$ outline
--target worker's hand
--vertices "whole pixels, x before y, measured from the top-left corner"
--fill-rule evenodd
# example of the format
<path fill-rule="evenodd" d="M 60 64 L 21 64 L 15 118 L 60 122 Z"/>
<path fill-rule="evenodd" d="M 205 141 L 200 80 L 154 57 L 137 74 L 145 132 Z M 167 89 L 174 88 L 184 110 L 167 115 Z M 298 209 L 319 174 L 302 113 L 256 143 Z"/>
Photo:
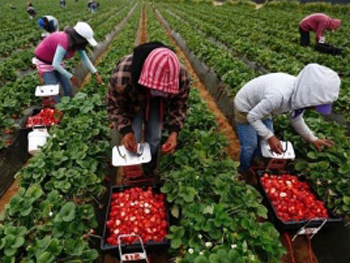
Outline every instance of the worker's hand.
<path fill-rule="evenodd" d="M 100 85 L 104 84 L 102 79 L 100 75 L 98 75 L 100 74 L 96 72 L 94 75 L 95 75 L 96 80 Z"/>
<path fill-rule="evenodd" d="M 275 137 L 277 136 L 274 136 L 269 139 L 268 138 L 268 143 L 272 151 L 278 154 L 282 154 L 283 152 L 283 148 L 281 142 Z"/>
<path fill-rule="evenodd" d="M 75 78 L 77 77 L 73 75 L 70 80 L 73 85 L 77 87 L 79 86 L 79 83 L 77 78 Z"/>
<path fill-rule="evenodd" d="M 326 40 L 324 36 L 321 36 L 318 41 L 320 43 L 325 43 Z"/>
<path fill-rule="evenodd" d="M 135 136 L 133 132 L 132 132 L 125 134 L 122 140 L 122 143 L 127 150 L 130 151 L 137 152 L 137 144 Z"/>
<path fill-rule="evenodd" d="M 162 151 L 166 154 L 171 154 L 175 151 L 177 144 L 177 140 L 178 134 L 176 132 L 172 132 L 169 136 L 167 140 L 163 146 L 162 147 Z"/>
<path fill-rule="evenodd" d="M 317 139 L 319 140 L 315 140 L 312 144 L 316 147 L 318 151 L 322 151 L 323 146 L 327 147 L 328 149 L 334 145 L 334 142 L 328 139 Z"/>

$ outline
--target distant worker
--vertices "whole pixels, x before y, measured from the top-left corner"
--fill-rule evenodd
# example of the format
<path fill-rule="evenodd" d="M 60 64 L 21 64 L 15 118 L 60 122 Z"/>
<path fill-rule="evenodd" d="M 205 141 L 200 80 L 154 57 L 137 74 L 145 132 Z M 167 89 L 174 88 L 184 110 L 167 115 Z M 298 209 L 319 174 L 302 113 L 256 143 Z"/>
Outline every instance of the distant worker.
<path fill-rule="evenodd" d="M 97 10 L 99 6 L 99 2 L 98 4 L 95 0 L 89 0 L 88 5 L 87 4 L 88 8 L 88 9 L 91 13 L 95 13 Z"/>
<path fill-rule="evenodd" d="M 325 43 L 324 31 L 326 30 L 330 31 L 334 31 L 339 29 L 341 25 L 341 20 L 337 19 L 334 19 L 322 13 L 316 13 L 306 17 L 299 23 L 300 41 L 301 46 L 309 46 L 310 42 L 310 31 L 316 32 L 315 33 L 316 43 Z"/>
<path fill-rule="evenodd" d="M 64 9 L 66 8 L 66 0 L 60 0 L 60 7 Z"/>
<path fill-rule="evenodd" d="M 88 57 L 85 51 L 86 46 L 89 44 L 94 47 L 98 45 L 93 36 L 93 30 L 86 22 L 79 22 L 73 27 L 67 27 L 64 31 L 52 33 L 41 42 L 35 50 L 36 64 L 39 74 L 42 77 L 44 84 L 61 84 L 63 91 L 63 95 L 66 96 L 72 97 L 72 85 L 77 86 L 79 85 L 77 77 L 72 74 L 65 69 L 63 64 L 63 60 L 67 60 L 73 57 L 76 51 L 78 51 L 82 59 L 84 65 L 89 69 L 92 74 L 94 74 L 98 83 L 103 84 L 100 76 Z M 60 98 L 56 96 L 54 101 L 58 102 Z"/>
<path fill-rule="evenodd" d="M 27 2 L 26 9 L 27 13 L 30 15 L 30 19 L 32 19 L 36 16 L 36 12 L 31 2 Z"/>
<path fill-rule="evenodd" d="M 38 19 L 38 24 L 40 28 L 44 30 L 49 34 L 53 33 L 59 30 L 59 25 L 58 21 L 55 17 L 48 15 L 47 15 Z"/>
<path fill-rule="evenodd" d="M 273 129 L 272 115 L 279 115 L 290 112 L 289 119 L 291 124 L 297 133 L 306 141 L 314 145 L 317 150 L 321 151 L 324 146 L 330 148 L 333 144 L 331 140 L 317 138 L 306 124 L 303 118 L 303 113 L 307 110 L 315 110 L 322 114 L 331 114 L 332 104 L 337 100 L 339 93 L 341 80 L 336 72 L 329 68 L 318 64 L 309 64 L 301 70 L 298 76 L 294 76 L 284 73 L 272 73 L 258 77 L 245 84 L 237 94 L 234 100 L 235 108 L 235 118 L 240 146 L 241 151 L 240 156 L 240 172 L 245 173 L 251 166 L 254 157 L 259 154 L 259 140 L 266 140 L 273 152 L 282 154 L 284 150 L 280 141 L 274 134 Z"/>

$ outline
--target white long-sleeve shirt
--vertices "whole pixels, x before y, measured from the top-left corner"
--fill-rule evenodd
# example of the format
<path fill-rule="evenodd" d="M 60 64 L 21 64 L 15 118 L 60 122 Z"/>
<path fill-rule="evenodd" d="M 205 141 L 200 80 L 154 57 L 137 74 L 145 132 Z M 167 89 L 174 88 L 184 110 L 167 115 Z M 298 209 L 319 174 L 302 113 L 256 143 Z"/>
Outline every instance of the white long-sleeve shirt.
<path fill-rule="evenodd" d="M 275 135 L 263 124 L 262 120 L 270 115 L 277 115 L 290 112 L 290 122 L 294 129 L 306 140 L 310 142 L 317 140 L 317 138 L 305 123 L 302 114 L 294 118 L 294 111 L 310 107 L 331 103 L 336 100 L 339 92 L 340 80 L 337 74 L 332 70 L 326 67 L 315 64 L 308 64 L 300 73 L 297 77 L 283 73 L 273 73 L 258 77 L 247 83 L 237 94 L 235 98 L 235 106 L 239 112 L 247 113 L 247 120 L 254 128 L 261 137 L 266 140 Z"/>

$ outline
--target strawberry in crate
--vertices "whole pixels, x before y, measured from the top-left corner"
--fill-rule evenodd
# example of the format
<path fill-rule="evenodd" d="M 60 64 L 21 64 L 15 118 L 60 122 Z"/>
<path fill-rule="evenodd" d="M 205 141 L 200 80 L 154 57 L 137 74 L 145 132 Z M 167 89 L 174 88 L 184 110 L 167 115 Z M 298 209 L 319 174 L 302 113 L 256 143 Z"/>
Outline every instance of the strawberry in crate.
<path fill-rule="evenodd" d="M 146 191 L 139 187 L 134 187 L 123 191 L 112 194 L 109 216 L 106 224 L 108 229 L 107 243 L 113 246 L 118 245 L 118 236 L 125 234 L 132 234 L 140 236 L 140 237 L 145 244 L 150 241 L 157 242 L 162 242 L 166 238 L 168 226 L 166 209 L 165 204 L 165 198 L 163 194 L 154 193 L 150 186 Z M 130 236 L 122 239 L 122 242 L 130 245 L 138 240 L 136 237 Z"/>
<path fill-rule="evenodd" d="M 316 195 L 311 190 L 307 182 L 300 181 L 297 176 L 288 174 L 276 175 L 272 175 L 265 173 L 261 179 L 261 183 L 271 202 L 279 218 L 284 222 L 309 220 L 318 218 L 319 219 L 324 219 L 329 218 L 327 210 L 323 202 L 317 199 Z"/>
<path fill-rule="evenodd" d="M 56 109 L 44 108 L 46 109 L 43 109 L 37 114 L 28 118 L 26 126 L 27 128 L 31 128 L 34 126 L 50 126 L 57 125 L 60 121 L 62 117 L 63 113 L 59 111 Z"/>

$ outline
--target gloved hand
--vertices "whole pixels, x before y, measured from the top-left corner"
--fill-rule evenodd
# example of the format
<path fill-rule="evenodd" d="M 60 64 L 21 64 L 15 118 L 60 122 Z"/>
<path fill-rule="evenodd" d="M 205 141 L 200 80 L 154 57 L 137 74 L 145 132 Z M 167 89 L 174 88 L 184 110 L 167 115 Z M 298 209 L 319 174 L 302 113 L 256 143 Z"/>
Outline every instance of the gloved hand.
<path fill-rule="evenodd" d="M 326 40 L 324 36 L 322 36 L 318 39 L 320 40 L 317 42 L 322 44 L 326 42 Z"/>

